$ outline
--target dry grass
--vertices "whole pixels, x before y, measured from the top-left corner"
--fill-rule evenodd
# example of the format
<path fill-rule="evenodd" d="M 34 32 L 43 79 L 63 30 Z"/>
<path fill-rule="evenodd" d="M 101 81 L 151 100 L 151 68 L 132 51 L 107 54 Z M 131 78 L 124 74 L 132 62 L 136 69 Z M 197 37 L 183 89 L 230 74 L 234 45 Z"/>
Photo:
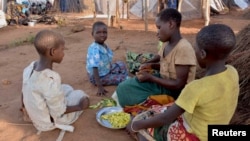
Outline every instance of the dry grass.
<path fill-rule="evenodd" d="M 228 60 L 228 63 L 234 66 L 238 71 L 240 80 L 239 79 L 240 87 L 240 91 L 237 108 L 235 114 L 231 120 L 231 124 L 250 124 L 250 107 L 249 109 L 250 103 L 250 87 L 249 83 L 250 79 L 250 46 L 250 25 L 248 25 L 238 33 L 237 37 L 237 41 L 235 50 L 232 53 Z"/>

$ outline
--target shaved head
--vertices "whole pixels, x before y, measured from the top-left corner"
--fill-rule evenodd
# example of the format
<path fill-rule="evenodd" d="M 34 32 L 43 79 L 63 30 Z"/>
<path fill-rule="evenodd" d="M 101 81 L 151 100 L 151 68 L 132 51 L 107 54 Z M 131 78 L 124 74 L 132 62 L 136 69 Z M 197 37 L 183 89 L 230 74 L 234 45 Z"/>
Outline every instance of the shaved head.
<path fill-rule="evenodd" d="M 199 32 L 196 37 L 196 41 L 199 48 L 203 49 L 210 54 L 214 58 L 223 59 L 228 56 L 233 49 L 234 49 L 236 42 L 236 38 L 234 33 L 230 27 L 226 25 L 220 24 L 212 24 L 214 25 L 210 25 L 203 28 Z"/>
<path fill-rule="evenodd" d="M 43 30 L 39 32 L 36 36 L 34 41 L 34 45 L 37 51 L 40 55 L 45 55 L 45 54 L 48 49 L 55 48 L 59 47 L 60 45 L 65 43 L 64 40 L 63 36 L 61 34 L 48 30 Z"/>

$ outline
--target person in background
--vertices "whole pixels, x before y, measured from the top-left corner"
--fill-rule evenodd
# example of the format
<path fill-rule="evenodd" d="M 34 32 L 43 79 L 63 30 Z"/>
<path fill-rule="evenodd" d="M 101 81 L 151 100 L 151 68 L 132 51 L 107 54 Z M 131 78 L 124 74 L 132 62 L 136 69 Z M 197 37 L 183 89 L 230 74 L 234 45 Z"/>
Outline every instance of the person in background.
<path fill-rule="evenodd" d="M 29 17 L 28 13 L 25 14 L 25 5 L 20 4 L 18 3 L 14 0 L 8 0 L 7 3 L 6 22 L 7 20 L 8 25 L 13 25 L 17 24 L 24 25 L 28 25 Z"/>
<path fill-rule="evenodd" d="M 167 5 L 167 9 L 168 8 L 178 9 L 178 2 L 180 1 L 176 0 L 165 0 Z"/>
<path fill-rule="evenodd" d="M 180 0 L 158 0 L 159 6 L 158 5 L 159 9 L 159 13 L 160 12 L 166 8 L 169 8 L 178 9 L 179 1 Z"/>

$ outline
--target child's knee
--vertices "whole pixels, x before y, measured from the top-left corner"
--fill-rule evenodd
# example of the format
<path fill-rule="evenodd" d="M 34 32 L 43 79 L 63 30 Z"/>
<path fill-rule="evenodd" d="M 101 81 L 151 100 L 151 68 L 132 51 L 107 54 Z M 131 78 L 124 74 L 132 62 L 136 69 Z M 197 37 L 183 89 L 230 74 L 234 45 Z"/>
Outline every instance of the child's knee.
<path fill-rule="evenodd" d="M 73 91 L 73 89 L 70 85 L 66 84 L 62 84 L 61 87 L 63 92 L 66 97 Z"/>
<path fill-rule="evenodd" d="M 80 90 L 75 90 L 70 93 L 70 94 L 67 98 L 67 105 L 70 106 L 79 104 L 79 103 L 82 98 L 84 98 L 88 99 L 89 98 L 89 94 L 88 96 L 84 91 Z"/>

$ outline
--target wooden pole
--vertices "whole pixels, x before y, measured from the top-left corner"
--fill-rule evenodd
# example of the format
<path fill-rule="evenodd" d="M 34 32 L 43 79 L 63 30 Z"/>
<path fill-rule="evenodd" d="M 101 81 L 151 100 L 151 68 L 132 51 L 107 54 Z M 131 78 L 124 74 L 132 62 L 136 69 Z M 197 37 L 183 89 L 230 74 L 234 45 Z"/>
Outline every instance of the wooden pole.
<path fill-rule="evenodd" d="M 129 18 L 129 0 L 127 0 L 127 21 Z"/>
<path fill-rule="evenodd" d="M 148 6 L 147 8 L 148 4 L 148 0 L 145 0 L 145 14 L 144 18 L 145 26 L 145 31 L 148 31 Z"/>
<path fill-rule="evenodd" d="M 178 10 L 181 14 L 181 9 L 183 1 L 184 0 L 178 0 Z"/>
<path fill-rule="evenodd" d="M 164 0 L 158 0 L 158 13 L 162 11 L 164 8 Z"/>
<path fill-rule="evenodd" d="M 124 19 L 124 0 L 122 0 L 122 19 Z"/>
<path fill-rule="evenodd" d="M 3 6 L 3 0 L 0 0 L 0 10 L 4 11 Z"/>
<path fill-rule="evenodd" d="M 109 0 L 107 2 L 107 14 L 108 26 L 110 26 L 110 17 L 109 4 Z"/>
<path fill-rule="evenodd" d="M 142 13 L 141 11 L 142 15 L 142 19 L 144 19 L 144 0 L 140 0 L 142 1 Z"/>
<path fill-rule="evenodd" d="M 53 11 L 57 11 L 55 12 L 62 11 L 60 9 L 59 0 L 54 0 L 53 6 L 52 7 Z"/>
<path fill-rule="evenodd" d="M 204 5 L 203 3 L 204 7 L 204 12 L 203 15 L 204 13 L 205 22 L 205 26 L 209 25 L 210 19 L 210 0 L 203 0 Z"/>
<path fill-rule="evenodd" d="M 116 0 L 116 22 L 118 25 L 119 26 L 120 13 L 119 10 L 119 0 Z"/>
<path fill-rule="evenodd" d="M 96 20 L 96 15 L 95 4 L 94 0 L 92 0 L 91 4 L 91 8 L 93 13 L 93 18 L 95 22 Z"/>

